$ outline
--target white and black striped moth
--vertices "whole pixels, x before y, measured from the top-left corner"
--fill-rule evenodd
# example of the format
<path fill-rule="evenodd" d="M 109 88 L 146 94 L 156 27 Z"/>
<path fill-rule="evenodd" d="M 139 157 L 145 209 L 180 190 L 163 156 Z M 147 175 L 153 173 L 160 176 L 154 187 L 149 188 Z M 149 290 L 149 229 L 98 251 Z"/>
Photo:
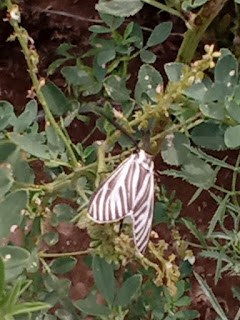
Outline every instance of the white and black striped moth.
<path fill-rule="evenodd" d="M 141 150 L 137 153 L 133 154 L 120 164 L 106 180 L 100 185 L 91 198 L 89 205 L 89 215 L 92 220 L 97 223 L 110 223 L 118 221 L 128 216 L 132 217 L 133 227 L 134 242 L 136 247 L 140 253 L 144 253 L 148 243 L 150 235 L 153 215 L 154 197 L 154 164 L 151 155 L 147 154 L 144 150 Z"/>

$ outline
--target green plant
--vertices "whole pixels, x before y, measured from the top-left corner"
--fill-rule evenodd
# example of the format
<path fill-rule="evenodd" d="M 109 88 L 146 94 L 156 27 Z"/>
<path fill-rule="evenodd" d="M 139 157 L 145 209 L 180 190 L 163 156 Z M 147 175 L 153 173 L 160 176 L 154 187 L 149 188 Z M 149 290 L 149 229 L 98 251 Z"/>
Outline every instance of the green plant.
<path fill-rule="evenodd" d="M 171 295 L 168 289 L 163 286 L 156 286 L 152 281 L 152 271 L 147 271 L 141 270 L 139 274 L 133 276 L 130 268 L 123 276 L 124 281 L 120 288 L 116 291 L 116 280 L 114 277 L 114 266 L 109 264 L 102 258 L 95 256 L 93 258 L 93 270 L 95 282 L 100 292 L 105 299 L 106 305 L 100 305 L 96 303 L 96 291 L 92 291 L 86 299 L 75 302 L 76 307 L 86 314 L 97 316 L 101 319 L 124 319 L 127 314 L 129 319 L 150 317 L 152 319 L 194 319 L 198 316 L 198 312 L 194 310 L 178 310 L 189 305 L 191 301 L 190 297 L 184 295 L 185 291 L 189 290 L 190 286 L 187 282 L 182 280 L 177 283 L 177 290 L 175 295 Z M 142 277 L 148 275 L 148 281 L 142 284 Z"/>
<path fill-rule="evenodd" d="M 0 291 L 0 313 L 1 319 L 6 320 L 13 320 L 14 316 L 21 315 L 25 315 L 25 318 L 31 319 L 31 314 L 52 307 L 48 304 L 43 302 L 25 302 L 21 301 L 21 297 L 27 289 L 31 284 L 30 280 L 19 279 L 12 287 L 8 287 L 5 281 L 10 280 L 8 278 L 15 279 L 18 274 L 21 273 L 21 269 L 23 269 L 23 265 L 26 264 L 26 256 L 24 260 L 23 255 L 27 256 L 28 252 L 22 248 L 14 247 L 7 248 L 6 246 L 1 248 L 1 253 L 4 257 L 4 259 L 0 256 L 0 282 L 1 286 Z M 18 262 L 18 266 L 15 265 L 16 260 Z M 4 252 L 8 254 L 4 256 Z"/>

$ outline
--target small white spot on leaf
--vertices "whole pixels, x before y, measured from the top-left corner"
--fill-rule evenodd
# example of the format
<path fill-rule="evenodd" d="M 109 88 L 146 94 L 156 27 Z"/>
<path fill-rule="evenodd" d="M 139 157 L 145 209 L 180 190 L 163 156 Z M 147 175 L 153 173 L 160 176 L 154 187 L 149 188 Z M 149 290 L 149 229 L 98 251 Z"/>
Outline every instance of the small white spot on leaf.
<path fill-rule="evenodd" d="M 5 263 L 6 262 L 9 261 L 11 259 L 11 255 L 10 254 L 6 254 L 3 259 Z"/>
<path fill-rule="evenodd" d="M 10 231 L 11 233 L 15 232 L 15 231 L 18 227 L 18 225 L 13 225 L 10 227 Z"/>

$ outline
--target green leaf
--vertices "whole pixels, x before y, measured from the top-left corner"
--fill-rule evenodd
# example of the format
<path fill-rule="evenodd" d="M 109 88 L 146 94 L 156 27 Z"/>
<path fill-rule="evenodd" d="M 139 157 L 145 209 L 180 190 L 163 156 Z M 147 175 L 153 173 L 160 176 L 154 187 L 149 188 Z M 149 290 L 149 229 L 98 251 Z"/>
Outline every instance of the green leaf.
<path fill-rule="evenodd" d="M 75 266 L 77 262 L 77 259 L 72 257 L 62 257 L 55 259 L 51 265 L 51 269 L 52 273 L 60 274 L 64 274 L 70 272 Z"/>
<path fill-rule="evenodd" d="M 18 117 L 14 123 L 14 132 L 18 133 L 22 133 L 24 131 L 35 121 L 36 121 L 38 109 L 38 106 L 36 100 L 31 100 L 26 106 L 26 107 L 23 113 Z"/>
<path fill-rule="evenodd" d="M 94 33 L 99 34 L 111 33 L 111 29 L 100 25 L 93 25 L 89 27 L 88 30 Z"/>
<path fill-rule="evenodd" d="M 237 287 L 233 287 L 231 288 L 233 295 L 234 298 L 237 298 L 238 301 L 240 301 L 240 287 L 239 286 Z"/>
<path fill-rule="evenodd" d="M 140 103 L 142 99 L 142 94 L 146 95 L 151 99 L 154 101 L 156 99 L 157 91 L 156 93 L 156 88 L 163 83 L 163 80 L 161 74 L 153 67 L 149 65 L 145 64 L 146 65 L 142 65 L 139 71 L 138 76 L 138 80 L 135 89 L 135 93 L 134 93 L 136 101 Z"/>
<path fill-rule="evenodd" d="M 97 62 L 99 66 L 105 67 L 106 64 L 111 61 L 116 57 L 116 50 L 114 49 L 110 50 L 102 50 L 97 56 Z"/>
<path fill-rule="evenodd" d="M 179 280 L 181 281 L 178 281 L 176 286 L 177 288 L 177 292 L 172 298 L 174 302 L 178 301 L 183 295 L 185 291 L 185 281 L 183 280 Z"/>
<path fill-rule="evenodd" d="M 17 315 L 29 313 L 33 313 L 39 311 L 51 308 L 52 306 L 44 302 L 25 302 L 18 305 L 18 304 L 12 307 L 11 311 L 11 315 Z"/>
<path fill-rule="evenodd" d="M 38 253 L 38 248 L 36 247 L 34 247 L 30 253 L 30 255 L 27 266 L 26 267 L 27 272 L 32 273 L 36 273 L 39 269 L 40 263 Z"/>
<path fill-rule="evenodd" d="M 60 221 L 69 222 L 77 215 L 77 211 L 70 206 L 71 205 L 65 204 L 58 204 L 54 206 L 53 211 L 55 214 L 59 222 Z"/>
<path fill-rule="evenodd" d="M 142 50 L 140 53 L 140 57 L 142 61 L 142 62 L 146 63 L 150 63 L 150 64 L 155 62 L 157 57 L 156 56 L 154 53 L 148 50 Z"/>
<path fill-rule="evenodd" d="M 202 289 L 206 297 L 211 304 L 213 308 L 219 316 L 221 320 L 228 320 L 228 318 L 224 312 L 221 306 L 213 293 L 211 289 L 208 285 L 199 275 L 194 272 L 194 274 Z"/>
<path fill-rule="evenodd" d="M 47 232 L 49 233 L 45 233 L 43 236 L 43 240 L 50 246 L 53 246 L 58 243 L 59 239 L 59 235 L 58 232 Z"/>
<path fill-rule="evenodd" d="M 191 132 L 191 136 L 194 143 L 199 146 L 212 150 L 218 150 L 216 151 L 224 150 L 227 148 L 224 140 L 224 136 L 226 128 L 219 123 L 212 121 L 208 121 L 203 123 L 202 123 L 194 128 Z"/>
<path fill-rule="evenodd" d="M 100 12 L 99 14 L 104 23 L 108 25 L 111 29 L 111 30 L 115 30 L 120 27 L 123 23 L 125 19 L 123 18 L 118 17 L 107 14 L 102 13 Z"/>
<path fill-rule="evenodd" d="M 19 147 L 17 149 L 15 144 L 15 151 L 8 157 L 7 161 L 12 165 L 14 178 L 17 182 L 28 183 L 34 183 L 35 179 L 35 175 L 34 171 L 30 166 L 28 162 L 23 160 L 24 157 Z"/>
<path fill-rule="evenodd" d="M 114 306 L 118 307 L 125 306 L 126 306 L 131 303 L 131 301 L 138 292 L 140 288 L 142 281 L 142 276 L 139 274 L 135 275 L 134 275 L 126 280 L 121 287 L 116 295 L 114 302 Z"/>
<path fill-rule="evenodd" d="M 124 17 L 128 17 L 136 14 L 137 12 L 141 10 L 143 6 L 143 2 L 140 0 L 112 0 L 114 1 L 106 2 L 102 1 L 95 6 L 96 10 L 97 10 L 101 13 L 109 14 L 115 16 Z"/>
<path fill-rule="evenodd" d="M 97 83 L 100 87 L 100 91 L 102 87 L 102 83 L 107 73 L 107 68 L 104 67 L 104 68 L 97 63 L 97 56 L 95 56 L 94 59 L 93 68 L 94 74 L 96 78 L 97 82 L 98 81 Z"/>
<path fill-rule="evenodd" d="M 63 141 L 59 136 L 56 131 L 53 127 L 52 125 L 47 125 L 45 130 L 47 139 L 47 144 L 52 157 L 52 158 L 56 159 L 60 156 L 64 156 L 65 154 L 65 145 Z"/>
<path fill-rule="evenodd" d="M 167 214 L 167 212 L 168 208 L 166 204 L 162 202 L 156 202 L 154 206 L 153 223 L 154 225 L 160 223 L 167 223 L 169 222 L 169 218 Z"/>
<path fill-rule="evenodd" d="M 94 79 L 84 70 L 83 70 L 77 66 L 66 66 L 68 67 L 63 67 L 61 71 L 62 74 L 65 78 L 68 84 L 76 86 L 88 86 L 93 84 L 94 83 Z"/>
<path fill-rule="evenodd" d="M 191 263 L 187 260 L 183 261 L 182 260 L 179 270 L 181 274 L 181 278 L 183 279 L 190 276 L 193 271 L 193 267 Z"/>
<path fill-rule="evenodd" d="M 208 99 L 206 99 L 206 93 L 208 93 L 208 89 L 207 88 L 203 82 L 199 82 L 201 83 L 196 83 L 192 84 L 192 86 L 186 89 L 185 92 L 184 92 L 187 97 L 203 102 L 208 102 Z M 212 101 L 212 99 L 209 100 Z"/>
<path fill-rule="evenodd" d="M 72 49 L 72 48 L 77 46 L 68 43 L 64 43 L 62 44 L 57 48 L 55 52 L 57 56 L 58 55 L 61 55 L 66 57 L 67 58 L 75 58 L 72 55 L 68 53 L 68 50 Z"/>
<path fill-rule="evenodd" d="M 207 2 L 209 0 L 193 0 L 195 1 L 189 0 L 187 0 L 182 2 L 182 9 L 185 11 L 189 11 L 195 9 L 200 6 L 201 6 Z"/>
<path fill-rule="evenodd" d="M 166 170 L 161 173 L 178 178 L 182 178 L 182 179 L 187 181 L 195 186 L 200 188 L 207 189 L 211 188 L 214 184 L 216 179 L 216 172 L 206 163 L 202 160 L 198 158 L 193 155 L 189 155 L 185 164 L 182 166 L 181 171 L 173 170 Z"/>
<path fill-rule="evenodd" d="M 106 317 L 111 314 L 111 310 L 106 307 L 107 306 L 97 304 L 96 301 L 96 292 L 91 292 L 86 299 L 79 300 L 74 303 L 74 304 L 76 307 L 77 308 L 87 315 L 97 316 L 102 317 Z"/>
<path fill-rule="evenodd" d="M 50 64 L 47 70 L 47 74 L 48 76 L 53 74 L 57 68 L 61 66 L 63 64 L 69 59 L 67 58 L 60 58 L 56 60 Z"/>
<path fill-rule="evenodd" d="M 164 65 L 164 68 L 166 73 L 169 80 L 169 81 L 176 82 L 180 80 L 182 75 L 182 70 L 184 66 L 184 64 L 180 63 L 172 62 L 174 63 L 168 63 Z"/>
<path fill-rule="evenodd" d="M 107 77 L 104 82 L 104 87 L 108 95 L 114 100 L 118 101 L 122 103 L 130 99 L 130 92 L 126 87 L 126 81 L 124 78 L 120 78 L 119 76 L 112 75 L 108 77 Z"/>
<path fill-rule="evenodd" d="M 0 197 L 4 196 L 10 189 L 14 181 L 12 177 L 12 169 L 10 164 L 7 165 L 5 162 L 5 164 L 3 163 L 0 167 Z"/>
<path fill-rule="evenodd" d="M 124 32 L 123 38 L 126 39 L 131 35 L 132 32 L 134 27 L 134 23 L 133 21 L 129 23 L 128 24 Z"/>
<path fill-rule="evenodd" d="M 10 230 L 11 226 L 20 224 L 22 219 L 21 210 L 25 209 L 27 205 L 28 199 L 28 195 L 26 191 L 16 191 L 8 195 L 5 199 L 0 202 L 0 242 L 3 238 L 4 237 L 8 237 L 10 234 Z"/>
<path fill-rule="evenodd" d="M 42 87 L 40 91 L 43 95 L 49 107 L 53 114 L 57 116 L 61 116 L 62 115 L 68 111 L 67 104 L 68 106 L 68 101 L 66 97 L 62 91 L 53 83 L 49 82 Z"/>
<path fill-rule="evenodd" d="M 220 224 L 223 220 L 224 215 L 226 211 L 226 206 L 227 198 L 229 197 L 225 197 L 222 202 L 221 202 L 214 215 L 212 219 L 211 220 L 208 231 L 207 237 L 210 238 L 214 230 L 217 223 L 220 222 Z"/>
<path fill-rule="evenodd" d="M 0 247 L 0 255 L 3 259 L 5 262 L 5 272 L 6 282 L 13 281 L 11 280 L 16 279 L 23 270 L 26 267 L 30 257 L 30 253 L 26 250 L 20 247 L 12 246 L 2 246 L 4 247 Z"/>
<path fill-rule="evenodd" d="M 225 161 L 226 159 L 221 160 L 206 153 L 201 150 L 202 149 L 192 147 L 187 145 L 186 144 L 186 148 L 193 154 L 200 158 L 209 163 L 213 166 L 217 166 L 223 168 L 229 169 L 230 170 L 234 170 L 234 166 L 232 166 Z"/>
<path fill-rule="evenodd" d="M 175 313 L 174 317 L 176 318 L 174 319 L 181 319 L 188 320 L 195 319 L 199 319 L 199 314 L 197 310 L 182 310 L 180 311 Z"/>
<path fill-rule="evenodd" d="M 182 297 L 175 302 L 175 306 L 179 307 L 183 307 L 189 305 L 191 302 L 191 298 L 187 296 L 184 296 Z"/>
<path fill-rule="evenodd" d="M 201 188 L 208 189 L 214 185 L 216 178 L 216 174 L 214 170 L 206 163 L 202 160 L 198 158 L 193 155 L 189 155 L 188 159 L 188 163 L 185 163 L 182 168 L 182 177 L 188 181 L 190 183 L 196 186 Z"/>
<path fill-rule="evenodd" d="M 239 123 L 240 123 L 240 108 L 239 103 L 238 105 L 235 101 L 231 100 L 232 101 L 227 101 L 226 104 L 226 109 L 231 118 Z"/>
<path fill-rule="evenodd" d="M 237 126 L 232 126 L 227 128 L 226 133 L 225 131 L 224 141 L 227 147 L 232 148 L 232 149 L 236 148 L 240 146 L 240 125 L 235 125 Z"/>
<path fill-rule="evenodd" d="M 108 264 L 105 259 L 95 255 L 93 259 L 93 264 L 92 268 L 93 268 L 94 279 L 97 286 L 100 292 L 107 301 L 112 304 L 114 300 L 115 290 L 115 286 L 114 269 L 112 264 Z"/>
<path fill-rule="evenodd" d="M 5 129 L 6 128 L 10 125 L 12 124 L 12 122 L 15 118 L 14 109 L 12 105 L 9 102 L 5 101 L 0 101 L 0 131 Z"/>
<path fill-rule="evenodd" d="M 4 262 L 2 257 L 0 255 L 0 301 L 1 301 L 5 286 L 5 267 Z"/>
<path fill-rule="evenodd" d="M 206 248 L 208 247 L 204 236 L 198 229 L 195 223 L 187 219 L 182 218 L 181 220 L 190 231 L 199 241 L 204 248 Z"/>
<path fill-rule="evenodd" d="M 133 42 L 136 48 L 141 49 L 143 46 L 143 33 L 141 27 L 136 23 L 134 23 L 133 29 L 131 35 L 132 38 L 133 36 L 136 40 Z"/>
<path fill-rule="evenodd" d="M 203 188 L 198 188 L 194 194 L 192 196 L 188 203 L 188 207 L 189 206 L 199 197 L 203 190 Z"/>
<path fill-rule="evenodd" d="M 94 38 L 90 39 L 90 44 L 98 50 L 100 49 L 103 50 L 111 50 L 115 48 L 116 44 L 116 42 L 114 40 L 110 39 L 103 39 L 96 37 L 92 37 Z"/>
<path fill-rule="evenodd" d="M 150 47 L 157 45 L 164 42 L 167 39 L 171 32 L 172 28 L 172 22 L 164 22 L 155 27 L 150 36 L 147 42 L 147 46 Z"/>
<path fill-rule="evenodd" d="M 57 319 L 62 320 L 70 320 L 74 319 L 74 318 L 71 312 L 65 309 L 62 309 L 60 308 L 55 311 L 55 315 L 57 316 Z"/>
<path fill-rule="evenodd" d="M 55 291 L 58 297 L 59 298 L 63 299 L 68 297 L 68 293 L 71 285 L 71 281 L 69 279 L 63 278 L 59 278 L 53 274 L 49 274 L 44 276 L 44 284 L 49 292 Z"/>
<path fill-rule="evenodd" d="M 85 162 L 86 165 L 92 163 L 96 160 L 96 149 L 94 145 L 89 145 L 91 146 L 86 147 L 86 149 L 84 149 L 83 155 Z"/>
<path fill-rule="evenodd" d="M 186 162 L 188 155 L 187 149 L 186 149 L 185 145 L 190 145 L 190 142 L 188 138 L 185 134 L 180 133 L 176 133 L 167 135 L 164 140 L 162 146 L 161 155 L 163 159 L 167 164 L 172 165 L 178 166 L 183 164 Z"/>
<path fill-rule="evenodd" d="M 230 94 L 232 92 L 236 85 L 238 80 L 238 62 L 234 55 L 229 52 L 230 53 L 219 58 L 215 68 L 214 73 L 215 82 L 218 83 L 224 83 L 228 89 Z"/>
<path fill-rule="evenodd" d="M 16 146 L 14 143 L 11 143 L 7 141 L 8 142 L 4 141 L 0 143 L 0 162 L 8 162 L 8 158 L 9 158 L 11 154 L 13 154 L 17 147 Z"/>
<path fill-rule="evenodd" d="M 163 308 L 159 307 L 155 307 L 152 312 L 152 316 L 155 317 L 152 319 L 157 320 L 163 320 L 164 318 L 164 313 L 165 313 Z"/>
<path fill-rule="evenodd" d="M 10 133 L 10 139 L 17 145 L 22 149 L 28 153 L 38 158 L 45 159 L 49 159 L 51 158 L 50 153 L 48 148 L 45 144 L 44 146 L 45 140 L 45 139 L 43 135 L 39 133 L 35 133 L 29 134 L 20 135 L 15 133 Z"/>
<path fill-rule="evenodd" d="M 216 103 L 212 102 L 213 103 L 208 103 L 200 104 L 200 110 L 203 114 L 203 115 L 212 119 L 221 120 L 222 120 L 225 118 L 225 114 L 224 105 L 220 103 Z"/>
<path fill-rule="evenodd" d="M 13 286 L 6 296 L 2 303 L 5 310 L 5 313 L 11 313 L 12 309 L 11 311 L 12 308 L 16 303 L 20 296 L 23 291 L 24 290 L 21 290 L 22 285 L 22 281 L 20 280 L 18 280 Z"/>

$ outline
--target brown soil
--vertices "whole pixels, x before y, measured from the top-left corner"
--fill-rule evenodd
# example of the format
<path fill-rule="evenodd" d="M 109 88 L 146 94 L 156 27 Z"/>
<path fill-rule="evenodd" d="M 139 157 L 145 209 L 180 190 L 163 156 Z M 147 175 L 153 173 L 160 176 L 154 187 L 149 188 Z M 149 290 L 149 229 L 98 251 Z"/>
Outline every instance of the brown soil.
<path fill-rule="evenodd" d="M 29 0 L 20 0 L 19 4 L 22 11 L 22 24 L 29 32 L 31 37 L 35 40 L 35 44 L 40 56 L 40 75 L 46 77 L 46 70 L 50 63 L 56 59 L 55 50 L 61 43 L 66 42 L 75 44 L 79 53 L 87 50 L 89 33 L 87 29 L 92 23 L 87 19 L 99 19 L 98 15 L 94 8 L 95 0 L 82 1 L 78 0 L 37 0 L 33 2 Z M 28 76 L 23 55 L 17 42 L 4 42 L 11 33 L 11 28 L 1 19 L 0 24 L 0 69 L 1 73 L 0 84 L 0 100 L 7 100 L 15 106 L 17 112 L 21 112 L 28 100 L 27 94 L 31 87 L 31 83 Z M 216 209 L 216 204 L 212 199 L 208 192 L 203 192 L 199 198 L 192 205 L 186 206 L 196 189 L 180 179 L 174 179 L 161 175 L 159 183 L 166 185 L 169 194 L 176 189 L 176 196 L 184 203 L 183 216 L 192 218 L 197 224 L 200 230 L 207 230 L 209 222 Z M 214 284 L 215 262 L 205 259 L 197 259 L 195 266 L 196 272 L 205 277 L 223 307 L 228 311 L 232 320 L 239 306 L 237 300 L 232 298 L 231 287 L 238 284 L 236 278 L 226 274 L 224 278 L 220 280 L 216 286 Z M 87 249 L 89 240 L 85 232 L 80 231 L 77 227 L 61 224 L 58 229 L 60 236 L 60 241 L 54 248 L 54 252 L 68 252 Z M 87 268 L 80 257 L 77 267 L 68 275 L 73 284 L 70 295 L 73 300 L 85 297 L 93 282 L 92 274 Z M 155 49 L 158 59 L 154 67 L 163 72 L 163 67 L 166 62 L 174 61 L 181 39 L 181 34 L 170 37 L 163 45 Z M 192 279 L 193 287 L 192 293 L 193 305 L 201 314 L 199 319 L 206 320 L 215 319 L 216 315 L 201 290 L 197 282 Z M 165 14 L 158 14 L 156 10 L 147 6 L 136 18 L 141 26 L 150 28 L 160 22 L 170 18 Z M 90 129 L 75 121 L 70 130 L 70 134 L 74 141 L 81 141 L 84 132 Z M 231 176 L 225 171 L 220 174 L 219 183 L 227 189 L 231 187 Z M 46 179 L 41 167 L 41 163 L 37 162 L 33 165 L 36 171 L 38 182 Z M 57 14 L 50 14 L 42 11 L 49 9 L 75 15 L 79 18 L 68 17 Z M 57 72 L 50 79 L 63 88 L 64 81 Z M 184 32 L 184 26 L 174 18 L 175 33 Z M 155 229 L 161 237 L 170 238 L 166 233 L 166 228 L 160 226 Z M 159 157 L 155 162 L 156 170 L 164 170 L 166 166 Z M 228 152 L 228 162 L 235 164 L 236 152 Z M 185 234 L 186 238 L 194 240 L 191 234 L 182 227 L 181 234 Z M 138 71 L 136 65 L 131 67 L 132 73 L 136 75 Z M 218 156 L 223 159 L 226 154 L 222 152 Z M 4 12 L 0 12 L 1 18 L 4 18 Z"/>

